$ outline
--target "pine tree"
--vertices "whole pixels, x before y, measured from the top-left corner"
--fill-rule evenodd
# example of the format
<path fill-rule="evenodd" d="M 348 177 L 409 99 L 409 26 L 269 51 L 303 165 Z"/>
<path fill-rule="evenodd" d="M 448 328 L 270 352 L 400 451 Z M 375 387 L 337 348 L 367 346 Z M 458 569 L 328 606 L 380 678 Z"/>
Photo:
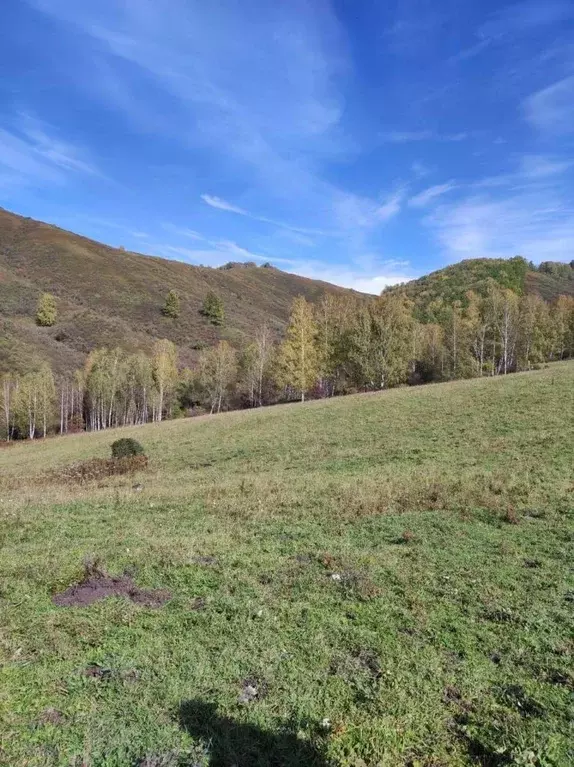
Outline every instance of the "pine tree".
<path fill-rule="evenodd" d="M 46 327 L 51 327 L 56 323 L 57 317 L 57 311 L 56 302 L 54 296 L 48 293 L 44 293 L 40 298 L 37 305 L 36 316 L 36 322 L 39 326 Z"/>
<path fill-rule="evenodd" d="M 286 338 L 280 349 L 279 358 L 279 377 L 281 382 L 299 392 L 301 397 L 304 402 L 306 392 L 317 382 L 320 372 L 320 355 L 317 342 L 317 327 L 314 319 L 312 306 L 306 301 L 304 297 L 300 296 L 294 300 Z"/>
<path fill-rule="evenodd" d="M 180 298 L 177 292 L 173 289 L 168 292 L 166 297 L 165 304 L 162 310 L 164 316 L 175 319 L 180 316 Z"/>
<path fill-rule="evenodd" d="M 205 297 L 200 313 L 210 321 L 214 325 L 218 326 L 223 325 L 225 317 L 224 306 L 222 299 L 218 295 L 211 291 Z"/>

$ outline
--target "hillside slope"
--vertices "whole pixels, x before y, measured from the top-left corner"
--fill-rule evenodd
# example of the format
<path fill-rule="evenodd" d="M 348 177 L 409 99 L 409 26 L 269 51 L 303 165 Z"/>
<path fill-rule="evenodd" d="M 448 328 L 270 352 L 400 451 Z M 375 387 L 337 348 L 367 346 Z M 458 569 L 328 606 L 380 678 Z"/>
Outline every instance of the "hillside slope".
<path fill-rule="evenodd" d="M 96 346 L 120 346 L 128 350 L 148 350 L 155 339 L 167 337 L 179 346 L 181 363 L 190 364 L 197 356 L 198 350 L 223 338 L 238 346 L 249 340 L 264 321 L 278 336 L 284 331 L 294 296 L 303 295 L 310 301 L 318 301 L 325 293 L 348 294 L 345 289 L 275 269 L 238 264 L 229 269 L 200 267 L 113 248 L 56 227 L 16 215 L 0 208 L 0 371 L 26 372 L 37 367 L 40 361 L 48 360 L 56 373 L 73 370 L 82 364 L 86 354 Z M 463 299 L 468 290 L 484 293 L 489 279 L 520 294 L 533 291 L 549 301 L 561 294 L 574 295 L 574 268 L 568 264 L 548 262 L 536 268 L 521 258 L 509 259 L 476 259 L 463 261 L 389 290 L 403 290 L 416 303 L 418 318 L 424 321 L 432 318 L 429 308 L 434 301 L 448 302 Z M 42 292 L 52 292 L 58 299 L 59 320 L 53 328 L 38 328 L 34 321 L 37 299 Z M 226 323 L 217 329 L 198 313 L 205 296 L 210 290 L 218 293 L 225 303 Z M 176 321 L 163 316 L 161 311 L 168 290 L 175 289 L 181 297 L 181 315 Z"/>
<path fill-rule="evenodd" d="M 511 289 L 519 295 L 526 293 L 535 293 L 547 301 L 552 301 L 560 295 L 574 295 L 574 263 L 546 262 L 536 267 L 520 257 L 509 259 L 491 259 L 481 258 L 465 260 L 429 274 L 401 286 L 390 287 L 386 290 L 404 292 L 415 302 L 420 319 L 425 320 L 430 317 L 431 305 L 435 302 L 451 303 L 457 300 L 463 300 L 467 291 L 472 290 L 484 296 L 489 280 L 493 280 L 498 286 Z"/>
<path fill-rule="evenodd" d="M 236 344 L 249 339 L 264 321 L 278 334 L 284 329 L 294 296 L 301 295 L 314 302 L 326 292 L 343 293 L 345 289 L 275 269 L 246 266 L 224 269 L 200 267 L 116 249 L 50 225 L 19 216 L 0 208 L 0 369 L 24 371 L 40 359 L 48 359 L 57 372 L 77 366 L 93 347 L 120 345 L 129 349 L 148 349 L 155 338 L 168 338 L 178 344 L 183 362 L 189 362 L 203 345 L 212 344 L 222 337 Z M 58 298 L 59 320 L 54 328 L 37 328 L 33 322 L 38 295 L 46 290 Z M 222 329 L 210 325 L 199 313 L 202 301 L 209 290 L 217 292 L 225 303 L 226 323 Z M 181 314 L 177 321 L 162 317 L 161 309 L 169 289 L 177 290 L 181 298 Z"/>

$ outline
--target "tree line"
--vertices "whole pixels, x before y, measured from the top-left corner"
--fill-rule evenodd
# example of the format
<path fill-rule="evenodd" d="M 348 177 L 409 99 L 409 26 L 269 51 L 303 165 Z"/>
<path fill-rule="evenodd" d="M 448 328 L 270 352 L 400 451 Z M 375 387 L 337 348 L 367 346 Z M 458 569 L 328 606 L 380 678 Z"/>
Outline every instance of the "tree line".
<path fill-rule="evenodd" d="M 55 377 L 47 362 L 27 375 L 4 374 L 0 380 L 1 432 L 4 439 L 44 437 L 48 434 L 134 425 L 197 413 L 212 413 L 234 408 L 253 407 L 285 401 L 384 389 L 404 384 L 416 384 L 474 377 L 503 375 L 574 356 L 574 297 L 561 296 L 550 304 L 535 295 L 520 295 L 491 281 L 482 295 L 469 290 L 462 300 L 449 303 L 438 298 L 426 308 L 424 323 L 416 319 L 416 305 L 403 291 L 394 289 L 375 299 L 353 295 L 326 294 L 315 306 L 299 296 L 293 303 L 289 324 L 283 339 L 276 339 L 266 324 L 259 328 L 252 342 L 238 351 L 225 341 L 202 351 L 194 368 L 180 368 L 176 346 L 168 340 L 157 340 L 150 353 L 129 353 L 121 349 L 98 348 L 89 353 L 83 368 L 68 376 Z M 210 300 L 209 310 L 219 320 L 223 315 L 223 306 Z"/>

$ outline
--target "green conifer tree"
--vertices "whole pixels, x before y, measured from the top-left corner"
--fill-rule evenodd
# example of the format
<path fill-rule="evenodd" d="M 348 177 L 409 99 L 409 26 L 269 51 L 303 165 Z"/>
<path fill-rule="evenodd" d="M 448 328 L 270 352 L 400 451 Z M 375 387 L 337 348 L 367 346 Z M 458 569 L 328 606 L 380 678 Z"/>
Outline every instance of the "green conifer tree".
<path fill-rule="evenodd" d="M 218 326 L 223 325 L 225 317 L 224 306 L 222 299 L 218 295 L 211 291 L 205 297 L 200 313 L 205 317 L 213 324 Z"/>
<path fill-rule="evenodd" d="M 178 293 L 173 289 L 168 292 L 162 312 L 164 316 L 169 317 L 175 319 L 180 316 L 180 299 Z"/>

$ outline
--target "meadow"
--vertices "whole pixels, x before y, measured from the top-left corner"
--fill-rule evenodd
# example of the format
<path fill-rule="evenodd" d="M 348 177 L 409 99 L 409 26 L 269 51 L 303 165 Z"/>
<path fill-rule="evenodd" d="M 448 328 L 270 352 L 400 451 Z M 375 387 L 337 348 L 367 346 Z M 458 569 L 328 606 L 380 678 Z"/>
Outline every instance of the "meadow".
<path fill-rule="evenodd" d="M 564 767 L 574 764 L 574 614 L 574 362 L 565 362 L 530 373 L 409 388 L 45 440 L 0 449 L 0 764 L 12 767 L 220 767 L 266 765 L 410 766 L 517 765 Z M 66 466 L 85 459 L 109 456 L 112 440 L 131 435 L 143 444 L 150 459 L 147 472 L 82 484 L 69 479 Z M 80 607 L 59 606 L 53 600 L 88 573 L 128 578 L 144 590 L 161 589 L 167 600 L 153 605 L 118 596 Z"/>

